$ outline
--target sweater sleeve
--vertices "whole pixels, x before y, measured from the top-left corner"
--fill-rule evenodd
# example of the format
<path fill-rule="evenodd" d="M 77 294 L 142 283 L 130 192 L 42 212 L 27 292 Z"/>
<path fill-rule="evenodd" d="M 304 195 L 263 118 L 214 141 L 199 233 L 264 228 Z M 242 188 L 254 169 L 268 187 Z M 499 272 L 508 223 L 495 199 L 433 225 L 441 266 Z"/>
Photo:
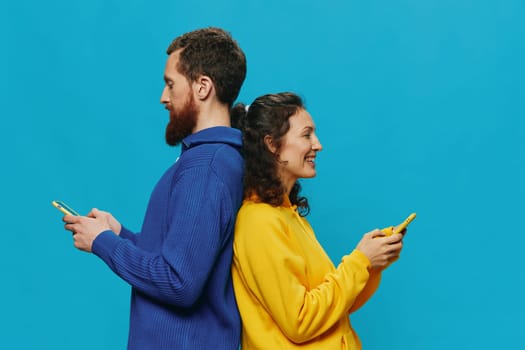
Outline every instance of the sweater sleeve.
<path fill-rule="evenodd" d="M 223 234 L 228 231 L 224 226 L 231 225 L 232 209 L 231 200 L 225 195 L 226 190 L 224 185 L 209 167 L 195 167 L 184 171 L 172 187 L 172 194 L 167 213 L 168 228 L 159 253 L 152 253 L 135 246 L 132 241 L 118 237 L 109 230 L 98 236 L 93 245 L 93 252 L 106 262 L 113 271 L 134 287 L 153 298 L 180 307 L 191 307 L 200 295 L 216 259 L 226 239 Z M 141 232 L 141 236 L 146 236 L 148 232 Z"/>
<path fill-rule="evenodd" d="M 348 311 L 367 284 L 369 277 L 369 262 L 367 256 L 356 250 L 344 257 L 335 271 L 326 274 L 321 284 L 309 287 L 305 259 L 315 259 L 315 256 L 304 257 L 291 236 L 298 233 L 289 231 L 289 225 L 270 207 L 260 207 L 252 210 L 241 211 L 236 224 L 234 251 L 234 262 L 244 285 L 262 306 L 287 337 L 296 344 L 306 342 L 322 334 L 335 324 L 348 315 Z"/>
<path fill-rule="evenodd" d="M 372 269 L 370 272 L 370 276 L 364 288 L 358 296 L 351 307 L 350 312 L 351 313 L 355 312 L 365 304 L 371 297 L 375 292 L 379 286 L 381 278 L 381 272 L 377 270 Z"/>
<path fill-rule="evenodd" d="M 121 231 L 119 235 L 122 238 L 127 239 L 131 241 L 135 244 L 136 244 L 136 241 L 138 234 L 136 234 L 132 232 L 123 226 L 121 226 Z"/>

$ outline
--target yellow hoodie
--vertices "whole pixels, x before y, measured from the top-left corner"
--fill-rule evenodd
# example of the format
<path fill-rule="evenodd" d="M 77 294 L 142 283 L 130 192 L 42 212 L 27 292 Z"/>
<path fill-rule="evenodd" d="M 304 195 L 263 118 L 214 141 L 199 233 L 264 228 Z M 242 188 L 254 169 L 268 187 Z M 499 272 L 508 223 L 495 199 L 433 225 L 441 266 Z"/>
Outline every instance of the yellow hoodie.
<path fill-rule="evenodd" d="M 336 269 L 317 240 L 313 231 L 306 219 L 300 216 L 287 197 L 282 206 L 276 207 L 258 202 L 252 198 L 244 201 L 236 220 L 232 274 L 235 293 L 243 324 L 242 350 L 293 349 L 361 349 L 360 341 L 350 324 L 348 315 L 364 304 L 378 288 L 381 273 L 370 269 L 370 262 L 364 254 L 357 250 L 343 257 L 342 261 Z"/>

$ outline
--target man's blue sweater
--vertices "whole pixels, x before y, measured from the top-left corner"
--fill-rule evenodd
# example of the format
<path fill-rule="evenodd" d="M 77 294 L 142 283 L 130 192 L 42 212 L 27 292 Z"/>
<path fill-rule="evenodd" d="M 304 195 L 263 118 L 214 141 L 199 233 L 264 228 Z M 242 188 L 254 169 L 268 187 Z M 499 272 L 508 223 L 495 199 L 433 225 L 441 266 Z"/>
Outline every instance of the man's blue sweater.
<path fill-rule="evenodd" d="M 240 342 L 241 323 L 234 296 L 231 275 L 232 246 L 235 218 L 243 197 L 242 180 L 244 164 L 239 151 L 241 144 L 240 130 L 224 127 L 214 127 L 192 134 L 183 140 L 180 158 L 161 178 L 152 193 L 140 233 L 134 234 L 123 227 L 119 236 L 111 231 L 102 232 L 94 241 L 92 251 L 98 256 L 117 274 L 132 286 L 128 349 L 152 350 L 163 349 L 218 349 L 237 350 Z"/>

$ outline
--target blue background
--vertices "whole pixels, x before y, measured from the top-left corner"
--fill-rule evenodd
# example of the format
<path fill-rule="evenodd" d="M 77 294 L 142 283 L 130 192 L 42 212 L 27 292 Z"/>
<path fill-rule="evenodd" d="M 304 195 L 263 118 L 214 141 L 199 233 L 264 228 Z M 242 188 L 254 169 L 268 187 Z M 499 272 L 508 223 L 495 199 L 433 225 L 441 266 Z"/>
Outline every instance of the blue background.
<path fill-rule="evenodd" d="M 193 2 L 132 0 L 46 1 L 9 0 L 1 3 L 1 161 L 2 226 L 1 233 L 0 347 L 7 349 L 123 349 L 126 345 L 130 288 L 94 256 L 74 250 L 69 232 L 63 231 L 60 214 L 49 202 L 60 198 L 82 213 L 96 207 L 110 211 L 129 228 L 139 231 L 149 194 L 162 172 L 174 161 L 180 151 L 164 144 L 164 129 L 169 116 L 159 103 L 167 47 L 173 38 L 189 30 L 212 25 L 227 28 L 247 52 L 249 74 L 238 100 L 249 102 L 261 94 L 289 90 L 303 95 L 316 123 L 324 149 L 318 158 L 318 177 L 304 182 L 304 192 L 313 204 L 310 219 L 319 239 L 335 262 L 354 248 L 363 233 L 375 228 L 396 224 L 413 211 L 419 213 L 406 238 L 402 258 L 386 271 L 378 293 L 351 319 L 366 349 L 522 349 L 525 278 L 523 271 L 524 153 L 525 81 L 525 6 L 523 0 L 488 1 L 484 0 L 312 1 L 207 1 Z"/>

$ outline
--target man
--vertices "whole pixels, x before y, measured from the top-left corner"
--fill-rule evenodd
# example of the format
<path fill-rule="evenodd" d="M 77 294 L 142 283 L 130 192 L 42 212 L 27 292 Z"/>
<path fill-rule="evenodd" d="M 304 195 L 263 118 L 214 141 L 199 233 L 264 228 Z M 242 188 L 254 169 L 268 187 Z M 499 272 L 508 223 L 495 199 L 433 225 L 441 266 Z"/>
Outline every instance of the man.
<path fill-rule="evenodd" d="M 232 242 L 235 217 L 242 200 L 243 161 L 240 154 L 241 132 L 230 127 L 230 108 L 238 94 L 246 74 L 246 60 L 243 52 L 227 32 L 217 28 L 206 28 L 187 33 L 175 39 L 167 50 L 168 56 L 164 75 L 165 85 L 160 101 L 171 114 L 166 130 L 166 142 L 173 146 L 182 143 L 180 157 L 162 176 L 152 193 L 140 234 L 133 234 L 124 227 L 109 213 L 94 209 L 85 217 L 66 215 L 63 219 L 66 223 L 65 228 L 73 232 L 75 248 L 96 254 L 117 274 L 132 286 L 128 349 L 238 349 L 240 340 L 240 319 L 234 297 L 230 271 L 232 255 Z"/>

